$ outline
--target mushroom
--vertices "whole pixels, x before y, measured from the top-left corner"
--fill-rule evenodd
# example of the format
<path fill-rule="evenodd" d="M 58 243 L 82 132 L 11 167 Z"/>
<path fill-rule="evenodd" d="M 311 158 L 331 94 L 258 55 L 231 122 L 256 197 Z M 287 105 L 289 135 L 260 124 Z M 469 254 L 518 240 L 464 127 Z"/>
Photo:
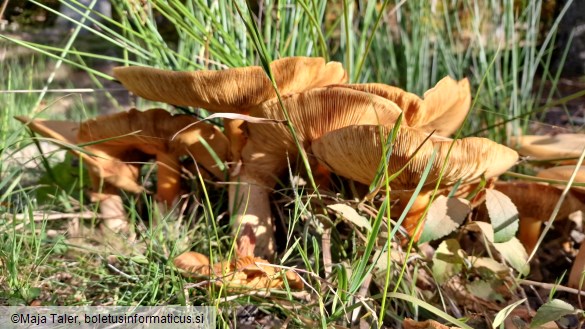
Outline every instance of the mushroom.
<path fill-rule="evenodd" d="M 585 270 L 585 241 L 582 241 L 569 276 L 568 285 L 573 288 L 582 289 L 581 280 L 582 275 Z M 579 210 L 585 213 L 585 187 L 579 186 L 573 186 L 570 192 L 566 197 L 563 208 L 568 208 L 564 211 L 571 213 Z M 557 180 L 568 181 L 575 170 L 575 166 L 560 166 L 542 170 L 536 175 L 541 178 L 553 179 Z M 585 183 L 585 167 L 581 166 L 577 170 L 574 182 L 579 183 Z M 557 218 L 562 218 L 567 216 L 557 215 Z"/>
<path fill-rule="evenodd" d="M 518 151 L 521 155 L 528 156 L 533 159 L 545 161 L 556 160 L 562 160 L 568 158 L 575 158 L 575 160 L 562 161 L 567 164 L 572 164 L 576 163 L 576 158 L 578 158 L 585 147 L 585 134 L 556 134 L 554 135 L 530 135 L 518 136 L 512 140 L 512 145 L 518 145 Z"/>
<path fill-rule="evenodd" d="M 495 189 L 503 193 L 509 197 L 514 205 L 517 207 L 520 220 L 518 237 L 529 253 L 533 251 L 540 236 L 542 223 L 549 220 L 562 194 L 562 190 L 556 187 L 546 184 L 534 182 L 526 182 L 516 181 L 514 182 L 499 182 L 495 184 Z M 575 194 L 569 193 L 566 197 L 556 216 L 557 219 L 566 218 L 572 213 L 578 210 L 585 209 L 585 203 L 577 198 Z"/>
<path fill-rule="evenodd" d="M 209 259 L 205 255 L 195 252 L 186 252 L 175 258 L 174 263 L 176 267 L 183 270 L 183 274 L 190 277 L 201 276 L 213 281 L 217 286 L 225 286 L 231 290 L 239 289 L 244 290 L 254 289 L 254 290 L 275 288 L 282 290 L 285 286 L 281 271 L 279 271 L 267 261 L 261 258 L 246 256 L 237 257 L 231 261 L 223 261 L 210 265 Z M 287 270 L 283 273 L 286 278 L 289 287 L 294 290 L 302 290 L 304 286 L 303 281 L 295 271 Z"/>
<path fill-rule="evenodd" d="M 95 180 L 94 174 L 90 173 L 91 182 L 95 192 L 90 193 L 91 201 L 99 203 L 100 213 L 103 219 L 103 223 L 106 228 L 115 232 L 127 232 L 128 228 L 125 211 L 120 197 L 117 192 L 119 188 L 135 193 L 139 193 L 142 189 L 135 181 L 138 176 L 138 171 L 127 164 L 119 163 L 118 170 L 114 170 L 116 174 L 115 177 L 108 177 L 104 182 L 100 190 L 100 179 Z M 77 136 L 79 132 L 80 123 L 70 121 L 63 121 L 36 119 L 34 120 L 24 116 L 17 116 L 16 119 L 25 124 L 33 131 L 45 137 L 53 139 L 56 144 L 69 150 L 70 152 L 79 157 L 90 167 L 99 167 L 99 163 L 96 158 L 90 156 L 77 147 Z"/>
<path fill-rule="evenodd" d="M 248 140 L 242 152 L 242 167 L 238 176 L 239 185 L 230 185 L 230 204 L 235 210 L 235 229 L 250 224 L 254 229 L 252 238 L 256 241 L 255 255 L 269 258 L 274 252 L 273 220 L 270 212 L 269 194 L 276 182 L 279 175 L 286 171 L 288 159 L 295 160 L 299 151 L 289 127 L 281 123 L 256 123 L 248 122 Z M 325 87 L 314 89 L 301 93 L 284 96 L 282 101 L 289 114 L 291 124 L 302 147 L 308 149 L 313 141 L 330 131 L 346 126 L 362 124 L 393 124 L 402 112 L 395 103 L 375 95 L 340 87 Z M 262 104 L 250 112 L 252 116 L 280 120 L 285 119 L 278 100 L 271 100 Z"/>
<path fill-rule="evenodd" d="M 236 68 L 214 71 L 177 72 L 146 67 L 122 67 L 114 68 L 113 75 L 129 90 L 137 95 L 146 99 L 163 102 L 174 105 L 200 107 L 213 112 L 224 112 L 244 114 L 249 114 L 250 109 L 265 101 L 276 97 L 275 91 L 270 80 L 262 68 L 258 66 Z M 336 62 L 325 62 L 323 58 L 299 57 L 290 57 L 274 61 L 270 64 L 276 84 L 281 94 L 296 93 L 313 88 L 333 84 L 346 82 L 347 76 L 340 63 Z M 225 132 L 231 144 L 231 153 L 234 161 L 239 161 L 241 150 L 246 142 L 242 127 L 243 121 L 239 120 L 225 119 Z"/>
<path fill-rule="evenodd" d="M 156 198 L 168 207 L 172 204 L 180 192 L 180 156 L 191 156 L 215 177 L 224 178 L 211 155 L 199 140 L 204 138 L 220 159 L 225 159 L 228 151 L 228 141 L 216 126 L 205 123 L 192 124 L 196 122 L 195 118 L 185 115 L 172 115 L 163 109 L 155 109 L 142 112 L 134 109 L 127 112 L 104 116 L 88 120 L 80 124 L 64 121 L 31 120 L 24 117 L 17 117 L 21 122 L 25 123 L 34 131 L 46 136 L 63 142 L 70 151 L 80 157 L 88 166 L 93 189 L 97 190 L 102 186 L 102 190 L 94 195 L 94 199 L 101 202 L 101 208 L 106 204 L 108 210 L 117 209 L 114 219 L 105 221 L 105 226 L 117 232 L 125 229 L 127 225 L 120 198 L 117 194 L 119 188 L 137 194 L 145 190 L 137 182 L 140 166 L 151 158 L 155 158 L 158 165 Z M 192 125 L 187 129 L 183 128 Z"/>
<path fill-rule="evenodd" d="M 464 184 L 476 182 L 482 177 L 489 178 L 500 175 L 517 162 L 518 154 L 507 147 L 484 138 L 471 137 L 457 140 L 436 136 L 429 137 L 429 133 L 411 127 L 401 126 L 389 157 L 388 172 L 392 174 L 404 169 L 390 184 L 392 195 L 399 200 L 399 206 L 403 207 L 410 198 L 435 148 L 437 152 L 430 169 L 427 180 L 402 225 L 416 240 L 421 231 L 415 232 L 420 215 L 427 206 L 438 179 L 441 179 L 438 189 L 448 189 L 460 181 Z M 365 184 L 372 184 L 382 157 L 382 147 L 391 132 L 392 126 L 381 127 L 374 125 L 359 125 L 346 127 L 330 132 L 313 142 L 312 149 L 317 160 L 333 172 L 340 175 Z M 440 178 L 440 172 L 448 155 L 447 168 Z"/>
<path fill-rule="evenodd" d="M 204 123 L 193 124 L 198 121 L 189 115 L 171 115 L 168 111 L 161 109 L 142 111 L 132 109 L 131 111 L 91 119 L 82 123 L 79 132 L 77 142 L 87 144 L 84 148 L 98 156 L 96 160 L 102 162 L 101 166 L 91 168 L 99 171 L 99 177 L 106 177 L 116 172 L 108 167 L 118 165 L 120 161 L 128 163 L 138 159 L 155 157 L 158 166 L 157 181 L 157 199 L 169 206 L 174 202 L 179 193 L 180 187 L 180 156 L 193 156 L 196 162 L 200 164 L 216 178 L 223 179 L 224 175 L 217 165 L 214 159 L 199 139 L 204 138 L 220 159 L 225 159 L 227 155 L 228 142 L 218 128 L 210 124 Z M 141 162 L 133 165 L 140 166 Z"/>
<path fill-rule="evenodd" d="M 548 179 L 551 179 L 563 181 L 568 181 L 577 167 L 571 165 L 567 165 L 563 166 L 552 167 L 541 171 L 537 173 L 537 177 Z M 581 166 L 577 171 L 574 181 L 576 183 L 585 183 L 585 167 Z M 581 186 L 573 186 L 572 189 L 575 192 L 581 194 L 585 197 L 585 187 Z"/>
<path fill-rule="evenodd" d="M 337 86 L 348 88 L 374 94 L 392 101 L 398 105 L 404 113 L 404 118 L 408 126 L 415 127 L 428 132 L 434 131 L 438 136 L 447 136 L 451 135 L 460 127 L 469 111 L 471 103 L 471 98 L 470 87 L 468 79 L 464 79 L 457 81 L 448 76 L 438 82 L 435 86 L 424 93 L 424 99 L 419 98 L 417 95 L 405 91 L 397 87 L 387 85 L 378 83 L 356 84 L 336 85 Z"/>

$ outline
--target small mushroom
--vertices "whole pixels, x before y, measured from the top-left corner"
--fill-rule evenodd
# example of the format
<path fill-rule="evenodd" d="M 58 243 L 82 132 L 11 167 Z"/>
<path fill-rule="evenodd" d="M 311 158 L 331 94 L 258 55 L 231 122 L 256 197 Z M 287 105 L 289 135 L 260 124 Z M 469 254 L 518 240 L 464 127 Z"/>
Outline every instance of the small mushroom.
<path fill-rule="evenodd" d="M 518 156 L 515 151 L 487 139 L 472 137 L 456 140 L 435 136 L 415 128 L 400 126 L 389 160 L 388 169 L 389 174 L 395 173 L 404 168 L 401 174 L 391 181 L 392 194 L 400 200 L 399 204 L 402 208 L 411 196 L 435 148 L 437 153 L 431 165 L 430 171 L 422 189 L 403 224 L 408 233 L 418 239 L 418 235 L 415 231 L 420 215 L 428 203 L 437 181 L 440 178 L 440 189 L 448 188 L 460 181 L 464 184 L 476 182 L 482 177 L 489 178 L 500 175 L 517 162 Z M 372 125 L 359 125 L 346 127 L 330 132 L 313 142 L 312 149 L 318 161 L 335 173 L 365 184 L 372 184 L 382 157 L 382 141 L 386 141 L 391 131 L 391 126 L 383 127 Z M 441 178 L 439 177 L 448 155 L 447 167 Z"/>
<path fill-rule="evenodd" d="M 581 280 L 582 274 L 585 269 L 585 241 L 582 241 L 569 276 L 568 285 L 573 288 L 582 289 Z M 579 186 L 573 186 L 566 198 L 562 208 L 566 208 L 565 212 L 571 213 L 579 210 L 585 213 L 585 187 Z M 559 166 L 546 169 L 539 172 L 537 176 L 541 178 L 552 179 L 564 181 L 568 181 L 577 167 L 573 166 Z M 585 167 L 581 166 L 577 171 L 574 181 L 576 183 L 585 183 Z M 557 218 L 567 217 L 558 215 Z"/>
<path fill-rule="evenodd" d="M 230 205 L 235 216 L 234 229 L 248 224 L 252 226 L 256 247 L 254 255 L 266 257 L 270 257 L 274 252 L 273 222 L 270 209 L 269 197 L 270 191 L 276 183 L 278 176 L 284 172 L 288 166 L 288 161 L 295 162 L 298 155 L 298 149 L 291 132 L 284 123 L 250 123 L 248 125 L 248 140 L 242 152 L 242 167 L 238 177 L 233 177 L 239 184 L 230 186 Z M 283 96 L 283 103 L 288 112 L 298 140 L 303 148 L 308 149 L 313 141 L 330 131 L 346 126 L 360 124 L 393 124 L 402 113 L 396 104 L 378 96 L 340 87 L 325 87 L 313 89 L 302 93 Z M 285 119 L 278 100 L 272 100 L 264 103 L 251 111 L 252 116 L 280 120 Z"/>
<path fill-rule="evenodd" d="M 415 127 L 428 132 L 435 131 L 435 134 L 441 136 L 447 136 L 451 135 L 460 127 L 469 111 L 471 103 L 471 98 L 470 87 L 468 79 L 464 79 L 457 81 L 447 76 L 441 80 L 431 89 L 425 92 L 423 99 L 414 94 L 405 91 L 397 87 L 387 85 L 378 83 L 338 85 L 338 86 L 352 89 L 374 94 L 387 99 L 397 104 L 400 109 L 404 112 L 404 120 L 408 126 Z"/>
<path fill-rule="evenodd" d="M 529 135 L 519 136 L 513 139 L 511 145 L 517 147 L 520 154 L 524 156 L 528 156 L 535 160 L 555 160 L 577 158 L 581 155 L 585 147 L 585 134 L 556 134 L 554 135 Z M 568 164 L 576 163 L 576 160 L 567 160 L 562 162 Z"/>
<path fill-rule="evenodd" d="M 163 102 L 174 105 L 200 107 L 213 112 L 224 112 L 244 114 L 249 114 L 250 109 L 269 99 L 275 98 L 276 94 L 270 80 L 262 68 L 258 66 L 213 71 L 205 71 L 183 72 L 163 70 L 146 67 L 123 67 L 115 68 L 113 72 L 115 77 L 129 90 L 137 95 L 146 99 Z M 325 62 L 323 58 L 299 57 L 291 57 L 273 61 L 270 65 L 280 94 L 296 93 L 313 88 L 332 84 L 346 82 L 347 76 L 340 63 L 336 62 Z M 225 132 L 230 141 L 233 161 L 239 161 L 241 150 L 245 143 L 245 136 L 242 128 L 243 120 L 237 120 L 225 119 Z"/>
<path fill-rule="evenodd" d="M 228 141 L 216 127 L 206 123 L 199 123 L 183 131 L 184 127 L 196 122 L 195 118 L 184 115 L 173 116 L 165 110 L 155 109 L 143 112 L 133 109 L 127 112 L 104 116 L 88 120 L 80 124 L 66 121 L 31 120 L 25 117 L 16 117 L 20 121 L 25 123 L 34 131 L 44 136 L 55 139 L 63 146 L 81 158 L 88 167 L 93 189 L 97 192 L 94 196 L 95 201 L 101 201 L 101 207 L 106 200 L 116 200 L 106 204 L 104 211 L 114 215 L 116 220 L 105 221 L 105 226 L 116 231 L 125 229 L 126 222 L 121 201 L 118 195 L 118 188 L 133 193 L 140 193 L 145 189 L 137 183 L 140 166 L 151 158 L 155 158 L 158 164 L 157 183 L 157 199 L 169 207 L 180 192 L 180 156 L 191 156 L 215 177 L 223 178 L 221 170 L 217 167 L 214 159 L 199 140 L 204 138 L 220 159 L 225 159 L 228 151 Z"/>
<path fill-rule="evenodd" d="M 520 220 L 518 237 L 529 253 L 533 251 L 540 236 L 542 223 L 549 220 L 562 194 L 562 190 L 556 187 L 544 183 L 515 181 L 516 182 L 499 182 L 495 184 L 495 189 L 503 193 L 509 197 L 518 210 Z M 575 194 L 569 193 L 566 197 L 556 217 L 558 219 L 567 218 L 571 213 L 581 209 L 585 209 L 585 204 L 577 198 Z"/>

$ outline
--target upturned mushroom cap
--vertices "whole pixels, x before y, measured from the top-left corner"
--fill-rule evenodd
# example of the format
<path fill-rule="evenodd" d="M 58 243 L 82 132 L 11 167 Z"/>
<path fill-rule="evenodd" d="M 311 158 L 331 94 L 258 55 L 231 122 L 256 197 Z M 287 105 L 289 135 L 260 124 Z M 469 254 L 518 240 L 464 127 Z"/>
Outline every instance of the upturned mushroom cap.
<path fill-rule="evenodd" d="M 426 92 L 423 99 L 412 93 L 407 92 L 397 87 L 376 83 L 337 85 L 339 86 L 374 94 L 387 99 L 395 103 L 401 108 L 404 113 L 405 122 L 410 126 L 429 132 L 435 131 L 436 134 L 442 136 L 448 136 L 454 133 L 462 124 L 470 108 L 471 102 L 471 98 L 470 87 L 468 79 L 457 81 L 447 76 L 441 80 L 431 89 Z"/>
<path fill-rule="evenodd" d="M 397 172 L 412 159 L 403 172 L 390 183 L 393 189 L 402 190 L 410 190 L 415 188 L 436 146 L 437 152 L 425 185 L 434 187 L 446 158 L 450 147 L 454 144 L 448 160 L 446 169 L 441 180 L 441 186 L 450 186 L 460 180 L 464 183 L 469 183 L 478 179 L 483 175 L 488 178 L 500 175 L 516 163 L 519 154 L 509 148 L 484 138 L 471 137 L 458 140 L 432 136 L 425 142 L 429 134 L 414 128 L 403 126 L 399 130 L 388 165 L 389 174 Z M 317 159 L 332 171 L 338 174 L 365 184 L 370 184 L 374 178 L 382 156 L 382 145 L 381 140 L 385 141 L 391 131 L 391 127 L 384 127 L 369 125 L 344 127 L 324 135 L 319 139 L 313 142 L 312 149 Z"/>
<path fill-rule="evenodd" d="M 114 69 L 114 77 L 122 82 L 125 87 L 137 95 L 146 99 L 163 102 L 175 105 L 201 107 L 214 112 L 225 112 L 246 113 L 248 109 L 276 96 L 275 92 L 268 77 L 262 68 L 258 66 L 237 68 L 215 71 L 205 71 L 183 72 L 163 70 L 146 67 L 120 67 Z M 336 62 L 326 63 L 323 58 L 299 57 L 290 57 L 273 61 L 270 65 L 278 88 L 281 94 L 294 93 L 326 85 L 346 82 L 347 76 L 340 63 Z"/>
<path fill-rule="evenodd" d="M 529 135 L 519 136 L 512 140 L 512 146 L 518 146 L 518 151 L 521 155 L 528 156 L 537 160 L 549 160 L 567 158 L 578 158 L 585 147 L 585 134 L 557 134 L 555 135 Z"/>
<path fill-rule="evenodd" d="M 325 87 L 283 97 L 283 103 L 289 114 L 291 123 L 295 129 L 298 140 L 305 147 L 309 147 L 311 143 L 327 133 L 343 127 L 370 124 L 393 125 L 401 113 L 400 109 L 395 103 L 378 96 L 342 87 Z M 243 152 L 245 165 L 262 174 L 276 174 L 286 168 L 287 157 L 294 158 L 298 151 L 291 133 L 286 124 L 282 123 L 269 124 L 265 123 L 248 123 L 248 142 Z M 277 100 L 271 100 L 264 103 L 251 111 L 251 115 L 268 119 L 285 120 L 284 115 Z"/>
<path fill-rule="evenodd" d="M 178 72 L 144 67 L 122 67 L 114 69 L 114 76 L 121 81 L 127 89 L 144 98 L 176 105 L 199 107 L 215 112 L 229 112 L 247 114 L 251 108 L 265 101 L 276 97 L 275 91 L 270 80 L 262 68 L 258 66 L 246 67 L 215 71 Z M 326 63 L 323 58 L 299 57 L 290 57 L 274 61 L 270 64 L 276 84 L 281 94 L 295 93 L 317 87 L 338 83 L 344 83 L 348 77 L 340 63 L 336 62 Z M 242 126 L 244 122 L 241 120 L 225 119 L 225 132 L 231 144 L 231 156 L 233 161 L 240 161 L 241 151 L 246 141 Z"/>
<path fill-rule="evenodd" d="M 287 160 L 296 161 L 298 150 L 291 133 L 285 123 L 249 123 L 248 125 L 248 140 L 242 152 L 242 168 L 236 180 L 241 184 L 230 184 L 230 209 L 236 216 L 234 223 L 234 231 L 241 225 L 251 225 L 256 243 L 255 254 L 270 257 L 274 251 L 274 235 L 269 201 L 270 191 L 276 182 L 276 178 L 288 168 Z M 345 126 L 357 124 L 393 124 L 401 113 L 400 109 L 392 102 L 375 95 L 338 87 L 313 89 L 302 93 L 283 96 L 283 103 L 290 116 L 291 123 L 302 146 L 309 147 L 312 141 L 329 131 Z M 278 100 L 270 100 L 253 109 L 250 115 L 270 119 L 283 120 L 284 116 Z"/>
<path fill-rule="evenodd" d="M 155 157 L 159 163 L 159 193 L 164 201 L 172 201 L 173 195 L 178 187 L 179 166 L 179 156 L 190 155 L 206 169 L 217 177 L 224 177 L 216 166 L 215 161 L 204 146 L 198 140 L 204 138 L 220 159 L 225 159 L 228 149 L 228 140 L 216 127 L 206 123 L 199 123 L 181 131 L 187 125 L 194 123 L 196 119 L 186 115 L 174 116 L 162 109 L 155 109 L 143 112 L 133 109 L 131 111 L 91 119 L 81 123 L 37 120 L 20 117 L 16 119 L 29 124 L 30 128 L 44 136 L 63 141 L 69 150 L 82 158 L 89 167 L 94 187 L 98 187 L 102 178 L 106 184 L 134 193 L 143 192 L 143 187 L 137 183 L 140 166 L 150 158 Z M 177 133 L 176 139 L 171 138 Z"/>
<path fill-rule="evenodd" d="M 228 151 L 228 142 L 225 136 L 215 126 L 205 123 L 198 123 L 184 130 L 184 128 L 196 122 L 195 118 L 185 115 L 172 115 L 163 109 L 154 109 L 146 111 L 140 111 L 133 109 L 129 111 L 101 117 L 82 122 L 78 136 L 78 143 L 92 143 L 84 148 L 97 155 L 96 161 L 100 162 L 100 166 L 92 169 L 100 171 L 100 177 L 107 177 L 117 172 L 111 170 L 111 166 L 117 167 L 118 163 L 129 163 L 136 162 L 137 167 L 150 156 L 154 156 L 158 164 L 158 182 L 157 196 L 163 201 L 170 205 L 179 192 L 180 168 L 179 157 L 185 155 L 193 156 L 194 160 L 218 178 L 223 178 L 221 171 L 217 168 L 214 158 L 198 139 L 204 139 L 215 152 L 220 159 L 225 159 Z"/>

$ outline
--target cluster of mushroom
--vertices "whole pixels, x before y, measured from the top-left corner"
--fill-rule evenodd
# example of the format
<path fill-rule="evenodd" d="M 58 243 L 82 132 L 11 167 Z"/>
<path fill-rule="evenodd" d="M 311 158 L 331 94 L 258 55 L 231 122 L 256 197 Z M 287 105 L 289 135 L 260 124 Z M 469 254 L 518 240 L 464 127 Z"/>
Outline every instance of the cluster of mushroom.
<path fill-rule="evenodd" d="M 389 185 L 403 207 L 420 180 L 421 173 L 436 149 L 430 172 L 418 200 L 403 224 L 409 233 L 414 236 L 421 210 L 425 208 L 438 180 L 440 189 L 446 191 L 458 183 L 468 184 L 500 175 L 517 162 L 518 155 L 514 150 L 483 138 L 448 139 L 464 121 L 470 106 L 470 93 L 468 80 L 455 81 L 447 76 L 421 98 L 398 88 L 382 84 L 344 84 L 347 76 L 340 64 L 335 62 L 326 63 L 320 58 L 291 57 L 275 61 L 270 65 L 287 115 L 283 110 L 270 80 L 259 66 L 218 71 L 176 72 L 140 67 L 115 68 L 114 75 L 130 91 L 145 98 L 177 105 L 199 107 L 210 111 L 242 114 L 271 120 L 263 122 L 225 119 L 225 131 L 231 146 L 231 160 L 239 165 L 232 167 L 229 196 L 231 213 L 234 217 L 234 232 L 247 225 L 251 226 L 247 240 L 256 242 L 244 254 L 269 258 L 274 254 L 275 245 L 269 195 L 279 176 L 304 152 L 315 166 L 319 166 L 339 175 L 367 184 L 372 183 L 382 157 L 382 148 L 400 115 L 404 118 L 389 157 L 388 168 L 390 174 L 403 170 Z M 442 167 L 446 162 L 446 169 L 441 176 Z M 297 147 L 296 141 L 300 142 L 301 150 Z"/>
<path fill-rule="evenodd" d="M 239 232 L 237 256 L 247 264 L 243 267 L 236 261 L 211 266 L 197 254 L 187 253 L 177 258 L 177 265 L 202 275 L 217 276 L 219 272 L 242 272 L 238 280 L 256 280 L 258 271 L 267 271 L 260 264 L 271 258 L 275 251 L 274 230 L 269 198 L 279 176 L 301 156 L 307 156 L 314 169 L 337 174 L 364 184 L 371 184 L 377 173 L 386 143 L 399 118 L 403 118 L 387 160 L 388 174 L 401 173 L 390 182 L 391 196 L 397 199 L 399 208 L 404 208 L 420 180 L 423 169 L 430 163 L 430 172 L 416 201 L 403 224 L 409 234 L 417 238 L 419 233 L 416 229 L 437 182 L 441 194 L 447 192 L 455 185 L 476 183 L 482 178 L 495 178 L 517 162 L 518 155 L 514 150 L 484 138 L 466 138 L 455 140 L 448 138 L 463 122 L 470 108 L 470 88 L 467 80 L 456 81 L 449 77 L 443 79 L 422 98 L 398 88 L 382 84 L 346 84 L 346 73 L 339 62 L 326 62 L 322 58 L 292 57 L 273 61 L 270 66 L 274 76 L 274 85 L 260 66 L 213 71 L 176 72 L 144 67 L 123 67 L 114 69 L 114 76 L 130 91 L 141 97 L 178 106 L 191 106 L 225 114 L 224 135 L 215 127 L 188 116 L 173 116 L 160 109 L 141 112 L 136 110 L 77 123 L 19 119 L 41 134 L 69 144 L 69 150 L 80 156 L 91 167 L 92 181 L 96 190 L 102 185 L 100 197 L 105 200 L 116 195 L 115 189 L 120 188 L 138 193 L 144 189 L 137 183 L 139 164 L 154 157 L 158 165 L 157 198 L 169 207 L 179 192 L 180 157 L 187 154 L 219 180 L 225 179 L 216 159 L 232 163 L 230 171 L 229 203 L 234 233 Z M 259 276 L 268 286 L 280 285 L 270 277 Z M 200 139 L 205 140 L 215 154 L 215 159 L 204 146 Z M 287 272 L 287 278 L 300 288 L 297 278 Z M 124 214 L 120 205 L 115 215 L 120 217 Z M 199 259 L 194 267 L 189 258 Z M 279 100 L 275 88 L 283 95 Z"/>
<path fill-rule="evenodd" d="M 154 158 L 158 166 L 156 198 L 164 208 L 171 207 L 180 195 L 181 162 L 182 158 L 192 159 L 201 166 L 203 174 L 218 179 L 224 179 L 225 175 L 221 169 L 221 162 L 226 160 L 229 148 L 228 140 L 218 128 L 208 123 L 198 123 L 195 118 L 185 115 L 171 115 L 168 111 L 161 109 L 142 111 L 132 109 L 126 112 L 103 116 L 82 122 L 45 120 L 22 117 L 16 118 L 35 132 L 52 139 L 58 144 L 81 158 L 88 167 L 93 191 L 91 195 L 92 199 L 99 202 L 103 227 L 114 232 L 128 232 L 128 224 L 122 201 L 119 195 L 120 189 L 132 193 L 140 193 L 145 191 L 144 187 L 138 183 L 141 166 Z M 212 153 L 204 146 L 202 139 L 210 146 Z M 184 129 L 194 123 L 198 124 Z"/>
<path fill-rule="evenodd" d="M 519 136 L 513 140 L 512 146 L 517 147 L 519 153 L 529 160 L 533 160 L 541 166 L 555 164 L 557 165 L 543 169 L 537 168 L 536 177 L 549 182 L 543 182 L 519 180 L 507 182 L 500 182 L 494 187 L 508 196 L 517 207 L 520 219 L 519 239 L 530 253 L 534 250 L 540 237 L 542 224 L 555 214 L 555 219 L 564 219 L 578 211 L 585 212 L 585 166 L 577 167 L 578 159 L 585 150 L 585 134 L 557 134 L 555 135 L 531 135 Z M 576 288 L 581 288 L 580 283 L 582 273 L 585 269 L 585 243 L 582 242 L 569 276 L 569 286 Z M 559 205 L 563 192 L 574 173 L 574 182 L 581 185 L 571 187 Z M 558 206 L 558 212 L 554 212 Z"/>

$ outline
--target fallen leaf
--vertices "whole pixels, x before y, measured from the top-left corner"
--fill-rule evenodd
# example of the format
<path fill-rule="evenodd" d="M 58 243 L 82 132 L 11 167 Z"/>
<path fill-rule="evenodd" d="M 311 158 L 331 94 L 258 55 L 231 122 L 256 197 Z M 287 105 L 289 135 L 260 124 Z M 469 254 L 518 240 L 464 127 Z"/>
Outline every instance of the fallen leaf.
<path fill-rule="evenodd" d="M 345 204 L 336 204 L 332 205 L 328 205 L 327 208 L 331 209 L 338 213 L 346 220 L 361 228 L 367 229 L 366 230 L 371 232 L 371 226 L 369 221 L 364 217 L 358 214 L 355 209 Z"/>
<path fill-rule="evenodd" d="M 442 242 L 437 249 L 433 257 L 433 263 L 432 268 L 433 276 L 439 285 L 448 281 L 453 276 L 461 272 L 462 268 L 462 261 L 457 252 L 460 250 L 460 246 L 457 240 L 451 239 Z"/>
<path fill-rule="evenodd" d="M 496 190 L 489 190 L 489 189 L 484 192 L 486 192 L 486 206 L 492 225 L 494 232 L 494 242 L 505 242 L 514 237 L 518 229 L 519 223 L 518 225 L 519 217 L 517 207 L 512 202 L 508 196 Z"/>
<path fill-rule="evenodd" d="M 451 233 L 461 225 L 471 210 L 469 201 L 455 197 L 449 198 L 440 194 L 432 203 L 427 214 L 427 217 L 423 231 L 419 239 L 419 243 L 427 242 L 441 238 Z"/>
<path fill-rule="evenodd" d="M 495 274 L 500 277 L 504 276 L 509 272 L 509 268 L 505 265 L 491 258 L 483 257 L 468 256 L 468 260 L 472 265 L 473 267 L 478 269 L 480 268 L 484 268 Z"/>
<path fill-rule="evenodd" d="M 291 270 L 284 271 L 272 265 L 267 261 L 263 259 L 251 256 L 239 257 L 229 262 L 222 261 L 210 266 L 209 259 L 205 255 L 195 252 L 185 252 L 177 257 L 174 261 L 175 266 L 183 271 L 183 275 L 190 277 L 207 277 L 219 286 L 225 285 L 230 289 L 254 290 L 275 288 L 276 289 L 285 289 L 284 278 L 285 276 L 289 287 L 293 290 L 302 290 L 304 287 L 303 281 L 297 273 Z"/>
<path fill-rule="evenodd" d="M 419 322 L 409 318 L 405 318 L 402 324 L 403 325 L 403 329 L 462 329 L 459 327 L 449 327 L 438 322 L 434 320 L 428 320 L 421 322 Z"/>
<path fill-rule="evenodd" d="M 530 267 L 527 263 L 528 255 L 525 248 L 522 243 L 515 237 L 506 242 L 498 243 L 493 243 L 494 246 L 502 256 L 515 270 L 524 275 L 528 275 L 530 271 Z"/>

